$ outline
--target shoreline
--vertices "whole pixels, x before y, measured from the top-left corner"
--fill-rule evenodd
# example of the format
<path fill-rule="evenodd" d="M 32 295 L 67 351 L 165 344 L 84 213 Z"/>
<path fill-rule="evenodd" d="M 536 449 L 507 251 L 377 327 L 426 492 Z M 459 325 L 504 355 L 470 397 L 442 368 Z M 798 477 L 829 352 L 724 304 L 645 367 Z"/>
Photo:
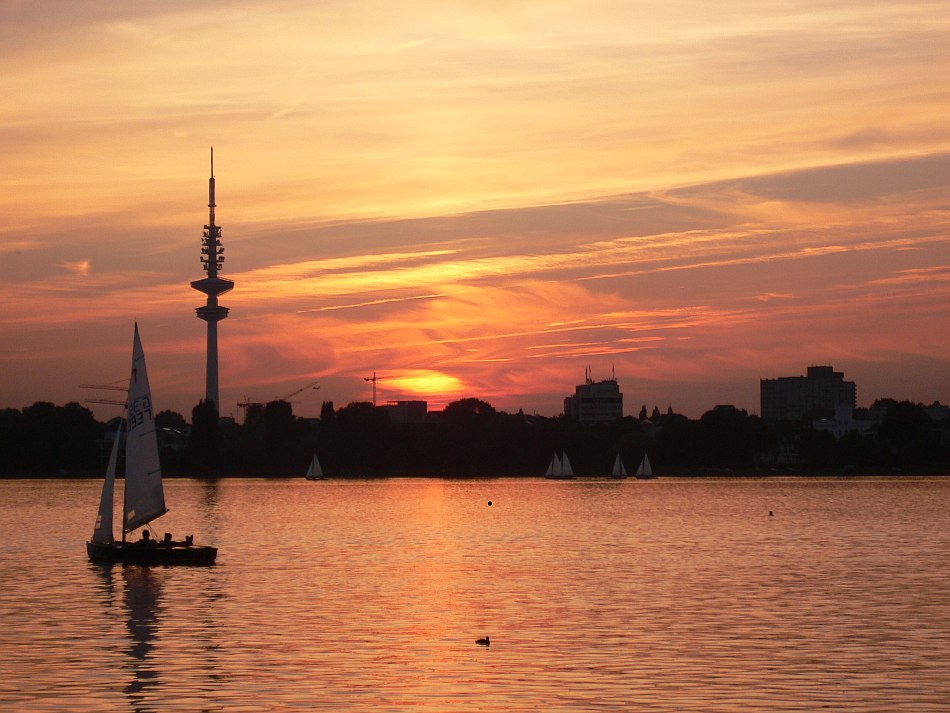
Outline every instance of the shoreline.
<path fill-rule="evenodd" d="M 716 479 L 720 480 L 779 479 L 830 479 L 847 480 L 888 478 L 899 479 L 940 478 L 950 477 L 950 473 L 932 472 L 869 472 L 865 473 L 824 471 L 812 472 L 761 472 L 757 471 L 725 472 L 719 470 L 712 472 L 684 472 L 670 473 L 642 479 L 631 476 L 616 478 L 608 474 L 600 475 L 578 475 L 568 479 L 554 479 L 539 475 L 509 474 L 459 475 L 437 474 L 409 475 L 402 474 L 346 475 L 328 475 L 321 481 L 398 480 L 429 479 L 467 481 L 522 479 L 553 480 L 563 482 L 582 482 L 586 481 L 605 482 L 648 482 L 658 480 Z M 240 480 L 267 480 L 280 481 L 307 480 L 303 475 L 233 474 L 209 475 L 163 474 L 163 480 L 183 480 L 216 481 L 225 479 Z M 26 480 L 49 481 L 55 480 L 100 481 L 104 478 L 101 474 L 61 474 L 14 474 L 0 475 L 0 480 Z M 116 480 L 124 481 L 124 476 L 116 476 Z"/>

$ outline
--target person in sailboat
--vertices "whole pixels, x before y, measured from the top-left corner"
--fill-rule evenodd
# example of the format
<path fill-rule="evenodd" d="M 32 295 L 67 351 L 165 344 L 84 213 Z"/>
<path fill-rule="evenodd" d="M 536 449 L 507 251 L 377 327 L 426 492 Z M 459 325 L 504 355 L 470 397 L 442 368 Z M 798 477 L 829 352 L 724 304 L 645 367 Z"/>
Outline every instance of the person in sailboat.
<path fill-rule="evenodd" d="M 147 529 L 143 529 L 141 536 L 141 539 L 138 544 L 142 546 L 153 546 L 157 543 L 151 539 L 151 532 Z"/>
<path fill-rule="evenodd" d="M 185 548 L 193 546 L 193 535 L 188 535 L 181 541 L 174 540 L 172 534 L 169 532 L 165 532 L 161 543 L 161 546 L 168 548 Z"/>
<path fill-rule="evenodd" d="M 180 541 L 174 540 L 170 541 L 169 546 L 174 547 L 180 547 L 185 548 L 193 546 L 193 535 L 186 535 L 184 539 Z"/>

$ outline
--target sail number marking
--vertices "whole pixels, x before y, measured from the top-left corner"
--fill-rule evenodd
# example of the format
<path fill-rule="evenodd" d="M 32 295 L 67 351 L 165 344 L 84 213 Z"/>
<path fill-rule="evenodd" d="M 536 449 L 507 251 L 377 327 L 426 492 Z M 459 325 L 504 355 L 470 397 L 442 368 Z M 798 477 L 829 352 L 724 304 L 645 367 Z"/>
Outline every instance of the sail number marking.
<path fill-rule="evenodd" d="M 148 421 L 152 421 L 152 407 L 149 395 L 138 398 L 130 403 L 128 411 L 128 430 L 131 431 Z"/>

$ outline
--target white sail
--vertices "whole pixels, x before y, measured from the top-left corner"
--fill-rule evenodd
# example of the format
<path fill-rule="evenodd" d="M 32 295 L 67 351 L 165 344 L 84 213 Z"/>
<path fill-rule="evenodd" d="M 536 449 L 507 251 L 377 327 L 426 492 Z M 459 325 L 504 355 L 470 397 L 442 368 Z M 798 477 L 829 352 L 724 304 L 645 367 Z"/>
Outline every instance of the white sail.
<path fill-rule="evenodd" d="M 627 473 L 619 453 L 618 453 L 615 460 L 612 472 L 613 477 L 625 477 Z"/>
<path fill-rule="evenodd" d="M 567 476 L 572 476 L 573 472 L 572 467 L 566 452 L 563 454 L 563 458 L 561 462 L 561 470 L 560 475 Z"/>
<path fill-rule="evenodd" d="M 545 474 L 547 476 L 551 476 L 556 475 L 557 454 L 553 454 Z"/>
<path fill-rule="evenodd" d="M 122 428 L 121 420 L 117 427 L 114 441 L 111 451 L 103 486 L 98 513 L 91 542 L 98 543 L 110 543 L 114 542 L 113 525 L 113 500 L 115 476 Z"/>
<path fill-rule="evenodd" d="M 314 454 L 306 475 L 306 479 L 317 479 L 323 477 L 322 467 L 316 454 Z"/>
<path fill-rule="evenodd" d="M 636 473 L 636 477 L 651 477 L 653 474 L 651 464 L 648 456 L 645 452 Z"/>
<path fill-rule="evenodd" d="M 144 355 L 136 323 L 134 335 L 132 367 L 130 379 L 128 405 L 126 448 L 125 500 L 123 512 L 123 533 L 129 532 L 153 520 L 166 512 L 159 457 L 156 428 Z"/>

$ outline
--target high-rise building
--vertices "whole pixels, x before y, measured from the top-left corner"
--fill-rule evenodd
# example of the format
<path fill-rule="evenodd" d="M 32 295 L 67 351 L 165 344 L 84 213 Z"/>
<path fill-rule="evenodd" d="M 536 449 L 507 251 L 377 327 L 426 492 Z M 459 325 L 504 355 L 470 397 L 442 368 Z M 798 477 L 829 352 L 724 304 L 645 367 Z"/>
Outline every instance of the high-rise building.
<path fill-rule="evenodd" d="M 798 421 L 811 411 L 822 410 L 832 413 L 839 413 L 842 407 L 854 410 L 856 403 L 856 387 L 854 382 L 845 381 L 843 372 L 837 372 L 830 366 L 812 366 L 807 368 L 807 376 L 785 377 L 774 379 L 761 379 L 760 384 L 761 417 L 766 420 L 779 420 Z"/>
<path fill-rule="evenodd" d="M 614 421 L 623 417 L 623 395 L 615 378 L 595 382 L 591 379 L 589 367 L 585 374 L 585 383 L 576 386 L 574 395 L 564 398 L 564 414 L 581 423 L 601 423 Z"/>
<path fill-rule="evenodd" d="M 211 154 L 211 176 L 209 180 L 209 223 L 204 227 L 200 260 L 206 273 L 205 278 L 191 282 L 191 287 L 207 295 L 207 301 L 205 305 L 196 308 L 197 317 L 207 322 L 207 352 L 205 401 L 214 403 L 220 413 L 218 370 L 217 323 L 228 316 L 229 309 L 218 304 L 218 296 L 232 289 L 234 285 L 233 281 L 217 276 L 224 261 L 224 249 L 221 245 L 221 228 L 215 224 L 215 183 L 212 147 Z"/>

